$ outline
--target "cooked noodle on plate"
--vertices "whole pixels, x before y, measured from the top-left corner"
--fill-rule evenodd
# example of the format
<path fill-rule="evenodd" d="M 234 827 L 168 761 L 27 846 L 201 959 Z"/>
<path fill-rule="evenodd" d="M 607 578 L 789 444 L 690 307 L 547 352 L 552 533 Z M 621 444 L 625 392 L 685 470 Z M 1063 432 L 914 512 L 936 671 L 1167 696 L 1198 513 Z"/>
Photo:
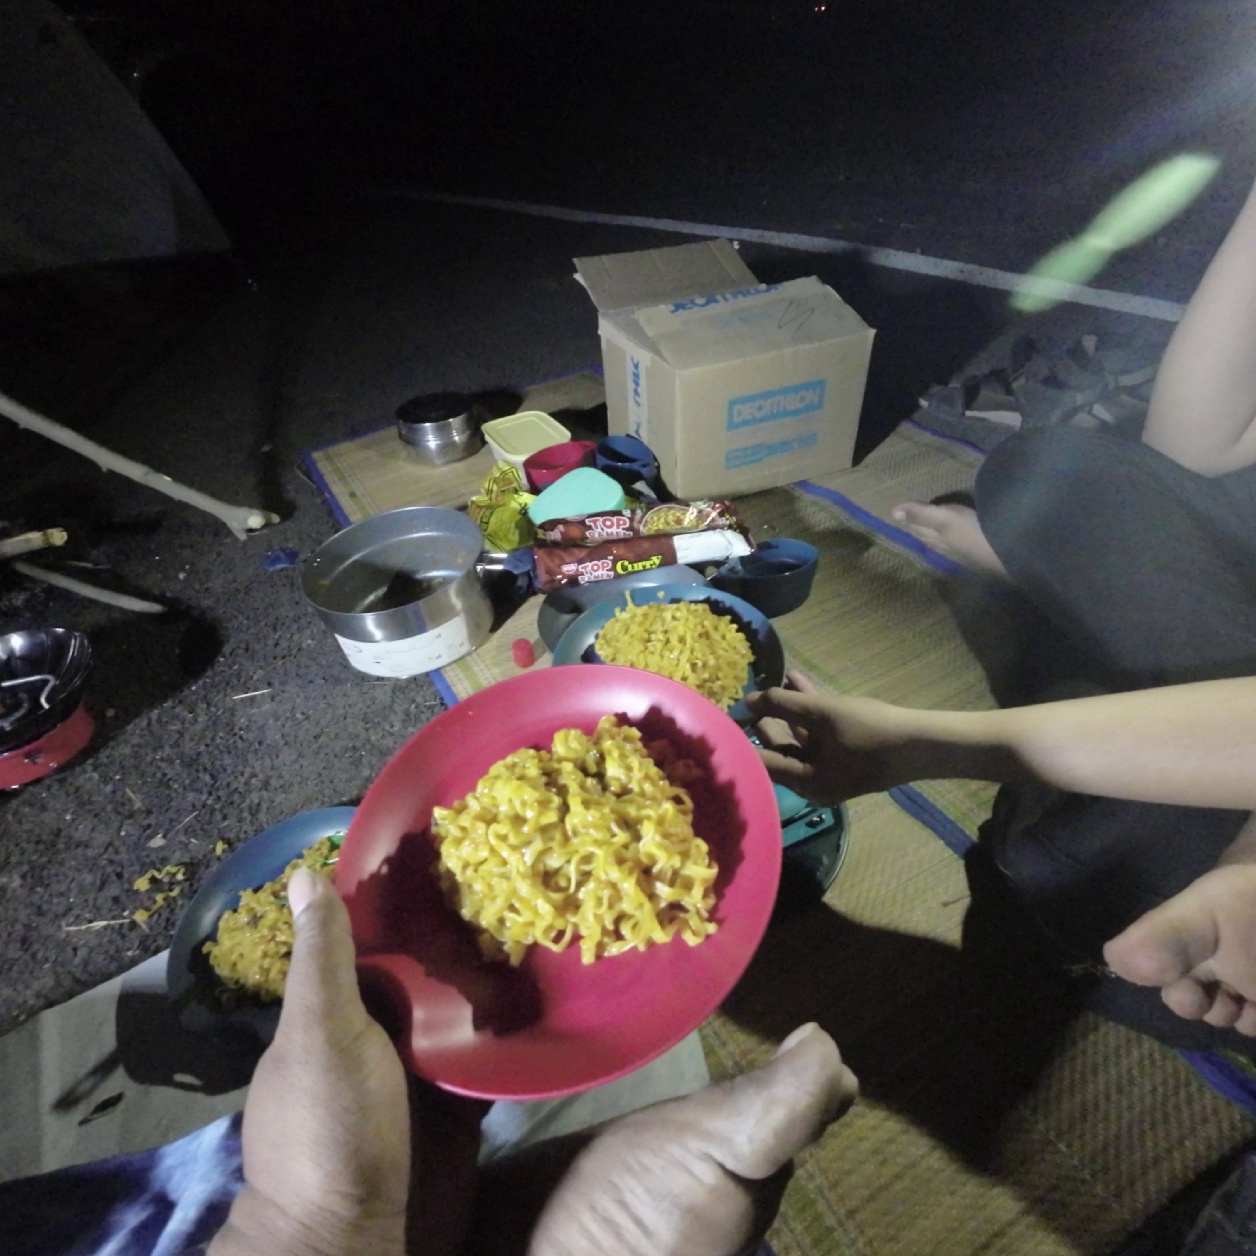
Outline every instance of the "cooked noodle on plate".
<path fill-rule="evenodd" d="M 243 996 L 251 996 L 264 1002 L 275 1002 L 283 997 L 294 938 L 293 919 L 287 896 L 288 879 L 298 867 L 307 867 L 328 877 L 332 875 L 344 834 L 334 834 L 319 840 L 286 866 L 283 873 L 259 888 L 243 890 L 238 908 L 225 912 L 218 922 L 216 937 L 202 946 L 214 970 L 224 984 L 223 1001 L 230 1004 Z"/>
<path fill-rule="evenodd" d="M 591 736 L 575 728 L 556 731 L 550 750 L 520 749 L 492 766 L 473 792 L 449 808 L 434 807 L 430 829 L 439 851 L 436 870 L 448 900 L 477 930 L 484 955 L 518 964 L 533 943 L 560 952 L 577 940 L 583 963 L 682 937 L 693 946 L 715 931 L 713 884 L 718 873 L 705 842 L 692 830 L 693 803 L 686 787 L 702 774 L 691 760 L 678 759 L 669 743 L 644 745 L 639 731 L 606 715 Z"/>
<path fill-rule="evenodd" d="M 620 607 L 599 633 L 594 644 L 597 654 L 606 663 L 632 667 L 662 675 L 694 689 L 726 711 L 743 695 L 754 653 L 744 634 L 728 616 L 717 614 L 708 603 L 700 601 L 655 602 Z"/>

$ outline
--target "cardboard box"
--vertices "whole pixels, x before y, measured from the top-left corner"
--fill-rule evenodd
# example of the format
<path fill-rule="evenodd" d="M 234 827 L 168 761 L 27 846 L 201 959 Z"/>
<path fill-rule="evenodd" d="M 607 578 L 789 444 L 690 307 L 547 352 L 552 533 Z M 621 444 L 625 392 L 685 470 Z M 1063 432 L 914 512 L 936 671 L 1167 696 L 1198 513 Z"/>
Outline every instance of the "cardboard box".
<path fill-rule="evenodd" d="M 761 285 L 728 240 L 717 240 L 642 252 L 576 259 L 577 275 L 598 308 L 610 433 L 637 435 L 656 452 L 667 487 L 682 499 L 734 496 L 784 484 L 851 466 L 874 331 L 827 286 L 814 277 Z"/>

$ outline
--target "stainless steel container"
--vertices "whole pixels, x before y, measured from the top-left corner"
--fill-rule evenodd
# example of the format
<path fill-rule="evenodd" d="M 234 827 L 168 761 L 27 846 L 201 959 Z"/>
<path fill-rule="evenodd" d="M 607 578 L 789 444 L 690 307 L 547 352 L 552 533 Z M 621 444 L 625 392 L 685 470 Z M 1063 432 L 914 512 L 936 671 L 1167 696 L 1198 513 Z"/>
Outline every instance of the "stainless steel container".
<path fill-rule="evenodd" d="M 451 509 L 419 506 L 386 512 L 350 526 L 327 541 L 307 560 L 302 573 L 302 592 L 334 634 L 350 663 L 359 670 L 376 676 L 407 677 L 440 668 L 472 651 L 489 636 L 493 612 L 478 569 L 483 540 L 479 527 L 467 516 Z"/>
<path fill-rule="evenodd" d="M 482 418 L 479 408 L 469 396 L 456 393 L 440 393 L 417 397 L 401 406 L 396 413 L 398 436 L 417 459 L 430 465 L 445 465 L 473 455 L 484 445 L 481 429 Z"/>

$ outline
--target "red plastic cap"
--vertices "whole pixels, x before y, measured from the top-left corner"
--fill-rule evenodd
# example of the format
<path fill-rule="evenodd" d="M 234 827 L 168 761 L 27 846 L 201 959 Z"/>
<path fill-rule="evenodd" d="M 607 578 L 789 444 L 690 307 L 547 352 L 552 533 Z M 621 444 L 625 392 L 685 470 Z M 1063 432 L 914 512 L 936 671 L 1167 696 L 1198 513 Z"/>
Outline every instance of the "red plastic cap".
<path fill-rule="evenodd" d="M 536 661 L 535 651 L 532 642 L 524 637 L 516 640 L 512 643 L 512 654 L 515 665 L 522 669 L 530 668 Z"/>

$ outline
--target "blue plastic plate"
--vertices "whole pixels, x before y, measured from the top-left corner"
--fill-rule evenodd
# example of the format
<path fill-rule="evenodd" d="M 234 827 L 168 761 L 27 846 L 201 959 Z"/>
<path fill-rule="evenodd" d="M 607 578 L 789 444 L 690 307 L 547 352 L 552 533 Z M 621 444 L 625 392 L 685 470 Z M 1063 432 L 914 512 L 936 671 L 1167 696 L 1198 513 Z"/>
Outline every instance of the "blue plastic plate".
<path fill-rule="evenodd" d="M 180 919 L 170 949 L 167 966 L 167 991 L 180 1008 L 180 1023 L 191 1032 L 251 1036 L 268 1043 L 278 1022 L 279 1003 L 244 1002 L 228 1011 L 220 1002 L 221 985 L 201 947 L 215 935 L 221 914 L 238 906 L 242 890 L 257 889 L 283 872 L 286 865 L 323 837 L 347 832 L 356 808 L 344 806 L 307 811 L 275 824 L 236 848 L 205 880 Z"/>
<path fill-rule="evenodd" d="M 606 600 L 619 597 L 628 589 L 636 590 L 666 586 L 706 586 L 708 582 L 698 571 L 682 564 L 666 568 L 649 570 L 615 578 L 609 581 L 596 581 L 585 585 L 565 586 L 551 591 L 542 602 L 537 619 L 538 632 L 545 646 L 553 652 L 564 633 L 587 609 Z"/>
<path fill-rule="evenodd" d="M 733 595 L 702 585 L 664 585 L 645 589 L 628 589 L 595 605 L 578 617 L 565 631 L 553 651 L 553 664 L 602 663 L 594 648 L 597 635 L 618 609 L 631 605 L 643 605 L 653 602 L 701 601 L 709 603 L 714 611 L 733 620 L 749 641 L 753 654 L 744 692 L 781 685 L 785 669 L 784 651 L 778 636 L 767 617 L 748 603 Z M 748 723 L 752 717 L 740 698 L 728 712 L 738 723 Z"/>

